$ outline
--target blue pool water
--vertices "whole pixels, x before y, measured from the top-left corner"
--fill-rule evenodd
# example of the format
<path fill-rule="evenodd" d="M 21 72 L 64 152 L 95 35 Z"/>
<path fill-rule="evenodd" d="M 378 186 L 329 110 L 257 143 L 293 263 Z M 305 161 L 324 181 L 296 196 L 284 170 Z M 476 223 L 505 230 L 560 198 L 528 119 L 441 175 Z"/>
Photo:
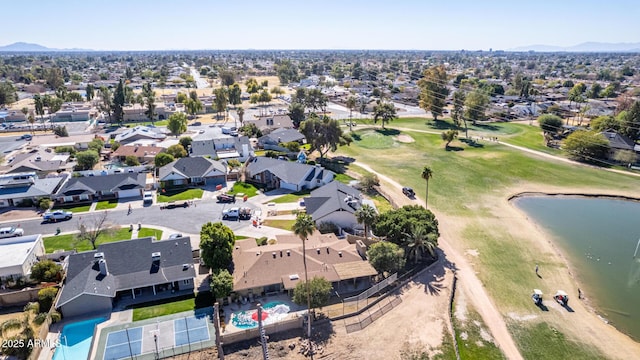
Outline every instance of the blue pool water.
<path fill-rule="evenodd" d="M 263 307 L 265 314 L 263 314 L 264 319 L 263 324 L 271 324 L 286 317 L 290 310 L 289 304 L 281 301 L 274 301 L 264 304 Z M 231 316 L 231 324 L 236 327 L 242 329 L 248 329 L 258 327 L 257 314 L 257 309 L 234 312 Z"/>
<path fill-rule="evenodd" d="M 59 344 L 53 356 L 53 360 L 66 360 L 87 359 L 89 353 L 95 326 L 100 323 L 104 322 L 106 318 L 102 317 L 87 320 L 65 325 L 63 329 L 59 340 Z"/>

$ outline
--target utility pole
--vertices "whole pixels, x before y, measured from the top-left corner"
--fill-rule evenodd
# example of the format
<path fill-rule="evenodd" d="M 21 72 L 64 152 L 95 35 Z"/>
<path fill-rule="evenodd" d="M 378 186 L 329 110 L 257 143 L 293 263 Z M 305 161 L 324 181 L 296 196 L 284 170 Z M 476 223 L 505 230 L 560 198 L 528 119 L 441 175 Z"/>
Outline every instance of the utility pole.
<path fill-rule="evenodd" d="M 224 354 L 221 341 L 220 329 L 219 308 L 219 303 L 215 301 L 214 306 L 214 325 L 216 337 L 215 342 L 216 340 L 216 346 L 219 360 L 224 360 Z"/>

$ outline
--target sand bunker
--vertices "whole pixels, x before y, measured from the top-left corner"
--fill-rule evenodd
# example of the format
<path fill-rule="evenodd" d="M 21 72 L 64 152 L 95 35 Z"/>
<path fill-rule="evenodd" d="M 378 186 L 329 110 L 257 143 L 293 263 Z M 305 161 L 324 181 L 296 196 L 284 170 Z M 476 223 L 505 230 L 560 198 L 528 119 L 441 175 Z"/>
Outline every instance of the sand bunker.
<path fill-rule="evenodd" d="M 396 138 L 397 141 L 403 143 L 412 143 L 416 141 L 410 136 L 405 134 L 400 134 L 402 135 L 398 135 Z"/>

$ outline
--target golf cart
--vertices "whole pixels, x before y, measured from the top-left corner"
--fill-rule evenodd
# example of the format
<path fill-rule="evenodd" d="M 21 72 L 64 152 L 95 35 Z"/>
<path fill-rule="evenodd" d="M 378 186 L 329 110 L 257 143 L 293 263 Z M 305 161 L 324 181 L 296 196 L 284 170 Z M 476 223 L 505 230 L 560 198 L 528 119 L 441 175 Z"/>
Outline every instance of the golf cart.
<path fill-rule="evenodd" d="M 543 294 L 541 290 L 539 289 L 535 289 L 533 290 L 532 299 L 536 305 L 542 305 L 542 296 Z"/>
<path fill-rule="evenodd" d="M 554 295 L 554 299 L 560 304 L 563 306 L 567 306 L 568 304 L 569 299 L 567 293 L 561 290 L 558 290 L 556 294 Z"/>

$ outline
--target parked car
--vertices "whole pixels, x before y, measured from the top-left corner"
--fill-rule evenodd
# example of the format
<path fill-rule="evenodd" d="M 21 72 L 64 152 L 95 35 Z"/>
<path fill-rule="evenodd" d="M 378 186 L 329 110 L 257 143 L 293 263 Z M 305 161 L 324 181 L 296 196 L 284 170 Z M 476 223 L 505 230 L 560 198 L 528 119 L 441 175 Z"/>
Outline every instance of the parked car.
<path fill-rule="evenodd" d="M 409 187 L 403 187 L 402 190 L 403 194 L 410 198 L 415 196 L 415 193 L 413 189 Z"/>
<path fill-rule="evenodd" d="M 174 233 L 169 236 L 169 239 L 175 239 L 183 237 L 184 236 L 180 233 Z"/>
<path fill-rule="evenodd" d="M 251 219 L 252 215 L 253 212 L 251 208 L 247 207 L 243 207 L 239 209 L 239 215 L 238 215 L 240 220 L 247 220 Z"/>
<path fill-rule="evenodd" d="M 235 203 L 235 194 L 221 194 L 216 197 L 216 198 L 218 202 L 225 203 Z"/>
<path fill-rule="evenodd" d="M 165 207 L 167 209 L 173 209 L 178 207 L 182 207 L 185 208 L 189 207 L 189 203 L 186 201 L 182 203 L 177 203 L 174 201 L 169 201 Z"/>
<path fill-rule="evenodd" d="M 32 140 L 32 135 L 28 134 L 23 134 L 20 139 L 25 140 Z"/>
<path fill-rule="evenodd" d="M 46 222 L 53 222 L 72 219 L 73 215 L 73 213 L 68 211 L 58 210 L 50 212 L 46 212 L 43 216 L 43 220 Z"/>
<path fill-rule="evenodd" d="M 143 203 L 146 204 L 153 204 L 153 193 L 150 191 L 145 191 L 143 195 Z"/>
<path fill-rule="evenodd" d="M 223 212 L 222 218 L 223 220 L 230 219 L 239 219 L 240 209 L 237 207 L 232 207 L 234 208 L 225 209 Z"/>
<path fill-rule="evenodd" d="M 24 235 L 24 231 L 22 228 L 12 227 L 2 227 L 4 228 L 0 228 L 0 238 L 18 237 Z"/>

